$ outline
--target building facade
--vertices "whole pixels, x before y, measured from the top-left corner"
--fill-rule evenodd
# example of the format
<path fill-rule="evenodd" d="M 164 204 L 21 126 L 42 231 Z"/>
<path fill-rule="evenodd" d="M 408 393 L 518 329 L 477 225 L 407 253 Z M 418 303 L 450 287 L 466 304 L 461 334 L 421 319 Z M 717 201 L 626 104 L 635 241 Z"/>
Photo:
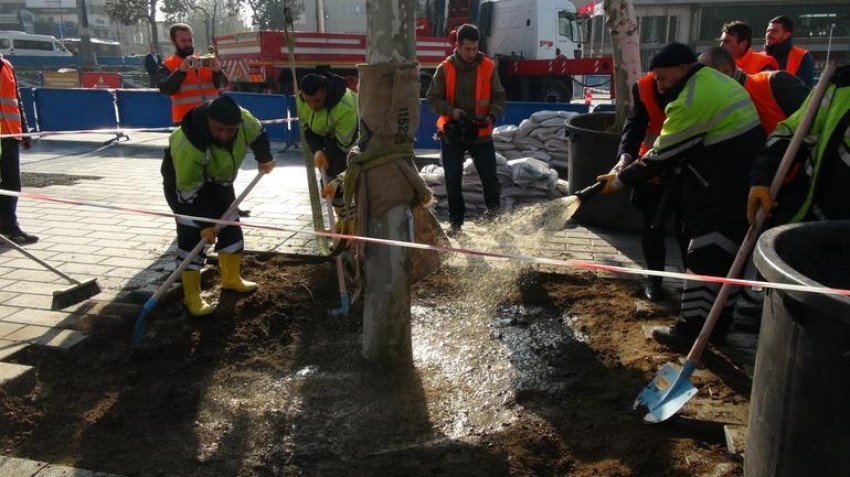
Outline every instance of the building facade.
<path fill-rule="evenodd" d="M 672 40 L 688 44 L 700 52 L 718 44 L 723 24 L 733 20 L 746 21 L 754 30 L 753 47 L 757 52 L 764 49 L 764 35 L 769 20 L 779 15 L 789 16 L 794 21 L 794 43 L 812 52 L 817 72 L 824 68 L 828 52 L 830 59 L 842 62 L 850 61 L 850 2 L 843 0 L 808 0 L 804 2 L 769 0 L 750 0 L 746 1 L 712 0 L 693 1 L 677 0 L 633 0 L 639 25 L 642 64 L 645 70 L 652 55 L 662 46 Z M 588 41 L 585 45 L 585 55 L 611 54 L 611 39 L 605 30 L 602 16 L 596 16 L 589 24 Z M 579 6 L 585 5 L 587 1 L 575 0 Z M 832 34 L 830 47 L 830 30 Z"/>

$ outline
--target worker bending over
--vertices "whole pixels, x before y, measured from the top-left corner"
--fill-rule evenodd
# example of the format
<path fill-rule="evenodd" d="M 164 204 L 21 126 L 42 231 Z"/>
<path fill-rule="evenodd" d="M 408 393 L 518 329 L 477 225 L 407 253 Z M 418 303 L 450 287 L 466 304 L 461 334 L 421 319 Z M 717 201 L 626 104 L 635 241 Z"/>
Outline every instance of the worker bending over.
<path fill-rule="evenodd" d="M 609 193 L 628 185 L 639 184 L 677 168 L 681 169 L 681 207 L 685 229 L 689 243 L 685 263 L 687 270 L 696 274 L 723 276 L 727 274 L 748 227 L 745 214 L 741 207 L 746 200 L 750 165 L 764 144 L 765 136 L 753 104 L 746 92 L 737 82 L 716 70 L 697 63 L 695 53 L 687 46 L 676 42 L 666 45 L 652 58 L 650 68 L 662 93 L 669 94 L 671 99 L 665 110 L 666 115 L 661 132 L 650 151 L 617 174 L 598 176 L 606 184 L 604 192 Z M 720 285 L 689 280 L 684 282 L 679 319 L 674 327 L 655 327 L 652 337 L 665 344 L 683 344 L 697 336 L 716 298 Z M 734 299 L 729 299 L 710 339 L 717 344 L 724 343 L 731 322 Z"/>
<path fill-rule="evenodd" d="M 347 155 L 357 138 L 358 128 L 358 105 L 356 93 L 347 88 L 344 78 L 330 73 L 305 75 L 299 83 L 299 90 L 296 96 L 296 106 L 300 125 L 303 129 L 307 145 L 301 145 L 308 149 L 311 156 L 315 156 L 318 151 L 322 151 L 327 163 L 319 161 L 316 165 L 328 179 L 333 179 L 347 168 Z"/>
<path fill-rule="evenodd" d="M 185 115 L 179 128 L 171 134 L 161 168 L 165 197 L 173 212 L 182 215 L 219 219 L 236 199 L 233 184 L 241 164 L 250 148 L 253 152 L 260 172 L 269 173 L 275 167 L 268 138 L 261 123 L 246 110 L 238 106 L 232 98 L 224 96 L 195 107 Z M 191 219 L 177 218 L 178 259 L 184 260 L 202 238 L 215 245 L 221 270 L 221 288 L 245 293 L 257 289 L 257 284 L 243 279 L 240 272 L 242 251 L 244 246 L 241 227 L 228 225 L 216 232 L 214 224 Z M 200 270 L 206 260 L 203 252 L 194 257 L 182 275 L 184 304 L 192 316 L 208 315 L 215 309 L 200 297 Z M 236 213 L 226 220 L 239 221 Z"/>

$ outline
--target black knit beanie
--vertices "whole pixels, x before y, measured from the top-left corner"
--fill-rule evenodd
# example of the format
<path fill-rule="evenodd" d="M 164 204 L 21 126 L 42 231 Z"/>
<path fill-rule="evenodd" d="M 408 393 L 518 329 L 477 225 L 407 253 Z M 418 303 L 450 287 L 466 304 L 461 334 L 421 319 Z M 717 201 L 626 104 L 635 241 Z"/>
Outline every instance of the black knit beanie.
<path fill-rule="evenodd" d="M 650 70 L 660 67 L 670 67 L 685 64 L 692 64 L 697 62 L 697 58 L 693 50 L 688 46 L 684 44 L 676 42 L 671 42 L 660 49 L 652 58 L 650 64 Z"/>
<path fill-rule="evenodd" d="M 222 96 L 212 100 L 208 103 L 207 112 L 208 117 L 225 125 L 238 125 L 242 122 L 242 117 L 240 108 L 233 98 L 229 96 Z"/>

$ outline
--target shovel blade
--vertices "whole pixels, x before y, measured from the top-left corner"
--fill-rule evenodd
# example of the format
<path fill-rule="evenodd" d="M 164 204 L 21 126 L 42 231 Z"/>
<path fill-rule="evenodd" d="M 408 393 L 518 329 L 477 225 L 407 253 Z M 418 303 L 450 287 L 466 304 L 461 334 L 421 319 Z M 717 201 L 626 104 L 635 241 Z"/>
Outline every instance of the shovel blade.
<path fill-rule="evenodd" d="M 697 389 L 690 383 L 690 378 L 695 368 L 695 364 L 687 360 L 680 371 L 671 363 L 665 363 L 655 377 L 639 394 L 634 404 L 635 409 L 642 405 L 647 408 L 647 413 L 644 417 L 644 421 L 651 423 L 661 422 L 673 416 L 697 393 Z"/>

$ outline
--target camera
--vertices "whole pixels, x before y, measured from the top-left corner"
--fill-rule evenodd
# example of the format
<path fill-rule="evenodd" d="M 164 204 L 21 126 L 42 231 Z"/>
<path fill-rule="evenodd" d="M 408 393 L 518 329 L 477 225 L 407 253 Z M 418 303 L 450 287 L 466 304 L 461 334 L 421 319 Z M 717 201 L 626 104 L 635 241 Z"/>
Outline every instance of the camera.
<path fill-rule="evenodd" d="M 191 67 L 210 67 L 212 62 L 213 58 L 212 56 L 203 56 L 205 57 L 193 58 L 191 62 Z"/>
<path fill-rule="evenodd" d="M 457 120 L 452 119 L 446 122 L 443 133 L 443 138 L 448 144 L 464 142 L 473 142 L 478 136 L 478 129 L 483 126 L 477 121 L 467 117 L 463 117 Z"/>

